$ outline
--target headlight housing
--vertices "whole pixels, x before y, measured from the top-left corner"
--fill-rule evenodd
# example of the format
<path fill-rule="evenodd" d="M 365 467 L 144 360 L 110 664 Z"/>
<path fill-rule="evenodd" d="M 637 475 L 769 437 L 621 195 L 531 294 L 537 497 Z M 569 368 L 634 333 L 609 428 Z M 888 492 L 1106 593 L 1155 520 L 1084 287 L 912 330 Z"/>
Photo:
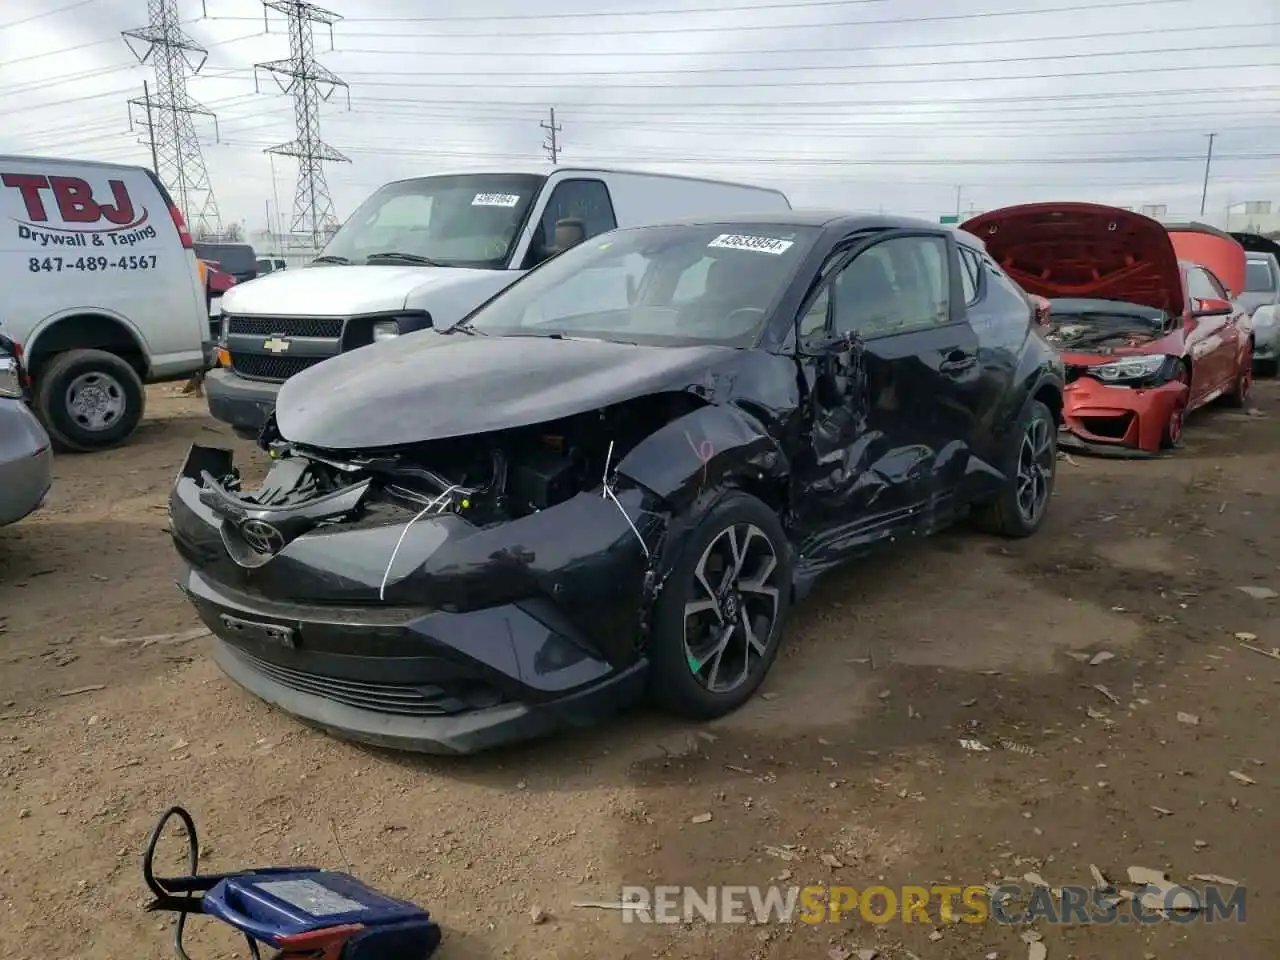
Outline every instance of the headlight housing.
<path fill-rule="evenodd" d="M 1094 366 L 1089 370 L 1090 374 L 1105 383 L 1131 383 L 1162 379 L 1161 374 L 1173 358 L 1166 355 L 1153 354 L 1134 356 Z"/>
<path fill-rule="evenodd" d="M 17 399 L 23 399 L 25 395 L 24 386 L 24 380 L 19 362 L 16 358 L 0 354 L 0 398 Z"/>
<path fill-rule="evenodd" d="M 372 328 L 372 338 L 375 343 L 380 342 L 398 337 L 401 332 L 399 323 L 396 320 L 376 322 Z"/>

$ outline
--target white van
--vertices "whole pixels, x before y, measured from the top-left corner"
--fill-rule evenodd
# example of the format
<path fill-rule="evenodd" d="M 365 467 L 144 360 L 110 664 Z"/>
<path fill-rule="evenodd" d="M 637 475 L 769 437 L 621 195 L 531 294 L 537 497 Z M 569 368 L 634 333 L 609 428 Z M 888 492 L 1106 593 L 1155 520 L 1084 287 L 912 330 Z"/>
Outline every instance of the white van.
<path fill-rule="evenodd" d="M 690 177 L 599 169 L 555 168 L 550 173 L 514 172 L 445 174 L 398 181 L 382 187 L 360 206 L 308 268 L 273 273 L 229 289 L 222 299 L 221 367 L 209 373 L 204 386 L 212 415 L 244 434 L 256 434 L 273 408 L 280 384 L 291 376 L 338 353 L 428 327 L 448 327 L 565 246 L 614 229 L 691 216 L 789 211 L 786 195 L 776 190 Z"/>
<path fill-rule="evenodd" d="M 87 451 L 116 446 L 131 434 L 142 417 L 145 402 L 144 383 L 183 380 L 212 363 L 212 347 L 203 288 L 189 232 L 160 181 L 146 168 L 84 161 L 0 155 L 0 284 L 5 292 L 1 306 L 7 336 L 22 344 L 35 386 L 34 405 L 54 443 L 65 449 Z"/>

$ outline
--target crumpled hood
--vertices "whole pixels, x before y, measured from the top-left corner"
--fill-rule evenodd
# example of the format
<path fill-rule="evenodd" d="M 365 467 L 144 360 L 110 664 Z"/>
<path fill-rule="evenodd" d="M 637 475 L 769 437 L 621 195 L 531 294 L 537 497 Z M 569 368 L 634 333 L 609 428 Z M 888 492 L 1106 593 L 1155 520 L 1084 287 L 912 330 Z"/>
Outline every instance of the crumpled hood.
<path fill-rule="evenodd" d="M 321 265 L 275 272 L 233 287 L 222 297 L 223 313 L 252 316 L 343 316 L 406 309 L 433 309 L 426 296 L 448 294 L 448 302 L 464 302 L 473 308 L 520 276 L 519 272 L 439 267 L 375 265 Z M 449 315 L 440 317 L 441 326 L 451 324 L 461 317 Z"/>
<path fill-rule="evenodd" d="M 276 402 L 277 425 L 283 438 L 303 445 L 334 450 L 398 446 L 498 430 L 553 420 L 668 389 L 679 390 L 709 377 L 717 363 L 736 360 L 738 350 L 717 346 L 653 347 L 598 341 L 529 336 L 500 337 L 426 330 L 342 354 L 292 377 L 282 386 Z"/>
<path fill-rule="evenodd" d="M 1140 214 L 1104 205 L 1062 202 L 1019 205 L 987 212 L 967 221 L 961 228 L 983 240 L 990 254 L 1026 292 L 1046 297 L 1116 300 L 1153 307 L 1174 316 L 1183 314 L 1185 302 L 1180 268 L 1174 246 L 1163 224 Z"/>

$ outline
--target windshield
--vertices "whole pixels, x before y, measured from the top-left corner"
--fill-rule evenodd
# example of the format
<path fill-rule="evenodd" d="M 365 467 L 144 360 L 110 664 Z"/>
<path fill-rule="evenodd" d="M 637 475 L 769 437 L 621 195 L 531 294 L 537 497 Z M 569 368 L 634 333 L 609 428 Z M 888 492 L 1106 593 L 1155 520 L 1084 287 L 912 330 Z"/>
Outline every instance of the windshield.
<path fill-rule="evenodd" d="M 529 209 L 545 178 L 534 174 L 470 174 L 429 177 L 398 182 L 382 187 L 360 206 L 335 234 L 321 255 L 335 262 L 367 263 L 372 255 L 375 263 L 402 263 L 416 260 L 442 266 L 503 269 L 507 264 Z"/>
<path fill-rule="evenodd" d="M 581 244 L 548 261 L 471 316 L 466 326 L 492 335 L 567 336 L 655 345 L 706 344 L 749 346 L 754 342 L 821 230 L 773 223 L 650 227 L 613 231 Z"/>
<path fill-rule="evenodd" d="M 1252 259 L 1247 261 L 1247 266 L 1245 288 L 1245 292 L 1271 292 L 1276 290 L 1276 278 L 1267 260 Z"/>

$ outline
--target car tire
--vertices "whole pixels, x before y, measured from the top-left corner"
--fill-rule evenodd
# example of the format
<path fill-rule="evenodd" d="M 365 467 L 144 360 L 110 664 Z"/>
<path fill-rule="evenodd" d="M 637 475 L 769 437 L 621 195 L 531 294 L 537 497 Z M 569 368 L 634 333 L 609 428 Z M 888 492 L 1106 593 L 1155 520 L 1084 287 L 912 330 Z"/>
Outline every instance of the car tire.
<path fill-rule="evenodd" d="M 36 408 L 54 444 L 63 451 L 88 452 L 117 446 L 132 434 L 142 417 L 145 405 L 145 393 L 141 379 L 129 364 L 116 355 L 98 350 L 80 349 L 58 355 L 40 372 L 36 392 Z"/>
<path fill-rule="evenodd" d="M 1271 359 L 1264 360 L 1260 359 L 1254 359 L 1252 365 L 1254 376 L 1259 377 L 1271 378 L 1276 376 L 1278 371 L 1278 364 L 1277 360 Z"/>
<path fill-rule="evenodd" d="M 1012 437 L 1002 465 L 1005 481 L 997 498 L 979 510 L 977 518 L 981 526 L 993 533 L 1007 538 L 1024 538 L 1033 535 L 1042 524 L 1051 501 L 1056 474 L 1057 452 L 1057 425 L 1051 410 L 1040 400 L 1032 400 L 1027 407 Z M 1028 492 L 1034 494 L 1034 501 L 1025 497 Z"/>
<path fill-rule="evenodd" d="M 1229 391 L 1223 395 L 1223 403 L 1228 407 L 1235 409 L 1243 408 L 1248 406 L 1253 376 L 1253 370 L 1252 357 L 1242 365 Z"/>
<path fill-rule="evenodd" d="M 1186 404 L 1173 410 L 1162 431 L 1161 440 L 1161 449 L 1169 451 L 1179 449 L 1183 446 L 1183 435 L 1186 412 Z M 1180 366 L 1175 374 L 1175 380 L 1187 384 L 1189 389 L 1191 381 L 1191 374 L 1189 364 L 1184 360 L 1180 362 Z"/>
<path fill-rule="evenodd" d="M 790 602 L 792 562 L 788 543 L 777 513 L 759 499 L 737 490 L 729 492 L 709 509 L 684 544 L 663 580 L 664 585 L 654 608 L 649 652 L 650 662 L 649 686 L 651 700 L 663 711 L 695 721 L 713 719 L 735 711 L 753 695 L 776 659 Z M 717 590 L 734 554 L 740 559 L 737 572 L 717 602 L 702 583 Z M 718 642 L 726 619 L 734 624 L 730 636 Z M 744 626 L 749 621 L 756 643 L 751 643 Z"/>

